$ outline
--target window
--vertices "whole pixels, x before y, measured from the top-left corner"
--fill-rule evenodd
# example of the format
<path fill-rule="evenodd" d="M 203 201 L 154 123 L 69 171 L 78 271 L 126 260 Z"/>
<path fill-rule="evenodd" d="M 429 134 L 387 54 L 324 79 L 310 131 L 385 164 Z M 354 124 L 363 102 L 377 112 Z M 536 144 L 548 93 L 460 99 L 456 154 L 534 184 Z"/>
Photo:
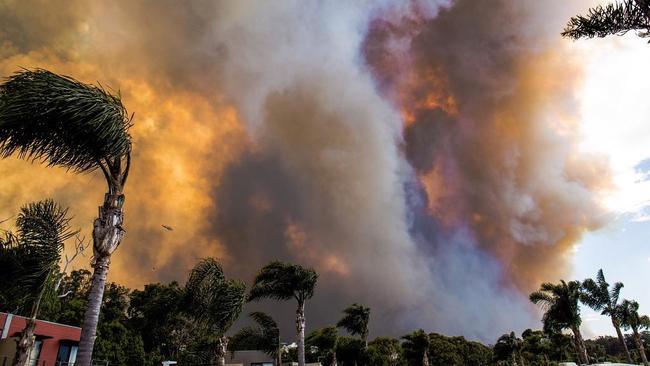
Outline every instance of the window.
<path fill-rule="evenodd" d="M 79 346 L 75 343 L 62 341 L 60 345 L 57 357 L 56 366 L 74 366 L 76 358 L 78 347 Z"/>

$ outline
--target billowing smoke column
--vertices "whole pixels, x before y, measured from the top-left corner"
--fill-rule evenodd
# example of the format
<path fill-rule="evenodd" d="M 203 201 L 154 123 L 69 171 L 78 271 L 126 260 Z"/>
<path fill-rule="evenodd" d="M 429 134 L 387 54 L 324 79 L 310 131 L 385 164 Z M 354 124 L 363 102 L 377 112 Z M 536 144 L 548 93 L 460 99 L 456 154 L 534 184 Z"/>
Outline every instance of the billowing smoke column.
<path fill-rule="evenodd" d="M 230 274 L 249 280 L 268 260 L 281 259 L 315 267 L 321 275 L 315 299 L 308 304 L 308 326 L 315 327 L 336 322 L 344 305 L 362 301 L 373 309 L 372 333 L 398 335 L 417 327 L 492 341 L 502 332 L 536 324 L 525 294 L 542 280 L 554 279 L 564 273 L 567 252 L 583 231 L 599 225 L 596 194 L 608 174 L 593 159 L 578 154 L 574 90 L 580 73 L 556 36 L 564 19 L 576 9 L 557 10 L 562 1 L 469 1 L 393 4 L 389 2 L 341 2 L 155 1 L 92 3 L 81 0 L 67 10 L 23 2 L 0 4 L 0 70 L 4 76 L 18 67 L 47 67 L 88 81 L 101 80 L 121 89 L 126 105 L 136 112 L 134 170 L 127 197 L 127 237 L 114 259 L 112 279 L 135 287 L 151 280 L 181 280 L 200 256 L 220 257 Z M 2 214 L 8 214 L 26 200 L 51 195 L 71 206 L 80 227 L 88 226 L 102 192 L 99 180 L 12 161 L 3 161 Z M 265 302 L 264 307 L 281 320 L 287 340 L 292 332 L 292 305 Z"/>
<path fill-rule="evenodd" d="M 372 22 L 364 48 L 364 53 L 381 89 L 402 110 L 405 125 L 404 144 L 407 158 L 416 171 L 427 198 L 427 211 L 442 228 L 467 228 L 480 248 L 498 258 L 506 274 L 505 283 L 513 283 L 522 290 L 530 291 L 543 281 L 563 275 L 567 259 L 567 253 L 584 231 L 601 225 L 603 213 L 592 193 L 607 185 L 607 167 L 594 157 L 579 154 L 575 89 L 580 72 L 567 53 L 555 48 L 565 47 L 556 40 L 557 21 L 549 21 L 547 16 L 558 4 L 553 3 L 497 1 L 489 2 L 458 1 L 448 10 L 444 10 L 433 20 L 424 19 L 418 14 L 389 14 Z"/>

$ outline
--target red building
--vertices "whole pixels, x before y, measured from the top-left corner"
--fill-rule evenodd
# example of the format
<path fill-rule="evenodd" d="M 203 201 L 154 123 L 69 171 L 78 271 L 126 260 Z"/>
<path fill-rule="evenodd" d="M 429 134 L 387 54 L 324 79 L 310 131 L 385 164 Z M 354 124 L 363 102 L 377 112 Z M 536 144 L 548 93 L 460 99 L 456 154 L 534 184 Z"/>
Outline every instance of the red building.
<path fill-rule="evenodd" d="M 76 359 L 77 349 L 82 328 L 40 320 L 36 320 L 35 334 L 36 338 L 35 346 L 30 355 L 30 366 L 73 366 Z M 11 365 L 15 352 L 16 340 L 20 335 L 26 325 L 27 318 L 15 315 L 0 312 L 0 366 L 6 366 Z"/>

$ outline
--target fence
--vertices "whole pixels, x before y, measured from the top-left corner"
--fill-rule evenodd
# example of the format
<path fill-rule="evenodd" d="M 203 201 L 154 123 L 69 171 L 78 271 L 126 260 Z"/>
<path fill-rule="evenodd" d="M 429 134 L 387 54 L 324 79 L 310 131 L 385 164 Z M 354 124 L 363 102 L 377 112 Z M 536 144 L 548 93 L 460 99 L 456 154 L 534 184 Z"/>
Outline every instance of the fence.
<path fill-rule="evenodd" d="M 73 366 L 76 364 L 73 362 L 68 362 L 58 361 L 55 359 L 41 359 L 37 360 L 32 360 L 27 364 L 30 366 Z M 11 366 L 15 356 L 0 355 L 0 366 Z M 92 366 L 115 366 L 115 364 L 111 363 L 107 360 L 92 360 Z"/>

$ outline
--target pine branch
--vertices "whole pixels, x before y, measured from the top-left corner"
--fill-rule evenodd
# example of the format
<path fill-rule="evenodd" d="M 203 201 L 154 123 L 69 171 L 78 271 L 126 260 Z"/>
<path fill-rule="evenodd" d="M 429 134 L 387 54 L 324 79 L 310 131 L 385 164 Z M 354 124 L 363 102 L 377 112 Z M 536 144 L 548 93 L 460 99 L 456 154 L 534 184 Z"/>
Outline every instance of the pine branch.
<path fill-rule="evenodd" d="M 623 35 L 630 31 L 636 31 L 638 36 L 643 37 L 650 37 L 650 0 L 625 0 L 625 1 L 610 4 L 589 9 L 587 16 L 579 15 L 571 18 L 563 32 L 562 36 L 574 39 L 584 38 L 603 37 L 610 35 Z"/>

